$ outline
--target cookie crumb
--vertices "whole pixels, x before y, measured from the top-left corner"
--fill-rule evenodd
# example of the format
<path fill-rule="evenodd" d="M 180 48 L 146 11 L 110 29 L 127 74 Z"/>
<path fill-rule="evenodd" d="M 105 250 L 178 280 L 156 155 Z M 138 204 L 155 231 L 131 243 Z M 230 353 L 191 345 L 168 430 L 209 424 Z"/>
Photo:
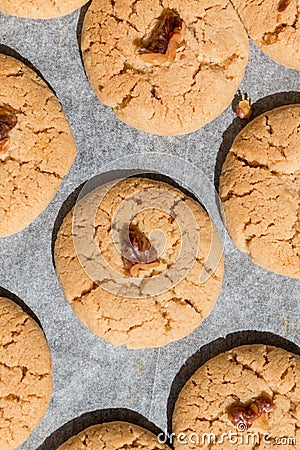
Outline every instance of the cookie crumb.
<path fill-rule="evenodd" d="M 252 110 L 251 101 L 250 97 L 247 96 L 247 94 L 243 94 L 242 97 L 241 101 L 238 104 L 236 111 L 236 115 L 241 119 L 250 119 L 252 116 L 253 111 Z"/>

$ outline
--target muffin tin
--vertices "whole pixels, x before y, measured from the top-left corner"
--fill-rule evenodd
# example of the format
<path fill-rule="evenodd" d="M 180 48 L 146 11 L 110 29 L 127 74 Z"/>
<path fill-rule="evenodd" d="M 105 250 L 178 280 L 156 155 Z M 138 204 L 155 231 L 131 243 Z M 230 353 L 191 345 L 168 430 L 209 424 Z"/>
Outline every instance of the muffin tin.
<path fill-rule="evenodd" d="M 204 172 L 211 184 L 217 183 L 221 163 L 236 134 L 243 125 L 230 106 L 221 116 L 197 132 L 183 137 L 160 137 L 148 135 L 131 128 L 116 119 L 112 111 L 99 103 L 88 83 L 82 65 L 78 42 L 84 10 L 69 16 L 49 21 L 33 21 L 0 15 L 1 51 L 27 59 L 41 73 L 60 99 L 74 133 L 78 152 L 76 161 L 54 200 L 34 223 L 17 235 L 0 240 L 1 271 L 0 286 L 21 298 L 37 315 L 46 334 L 53 356 L 54 390 L 48 414 L 20 450 L 53 450 L 77 431 L 101 420 L 128 420 L 153 429 L 153 424 L 166 432 L 174 398 L 185 379 L 184 371 L 190 369 L 191 359 L 195 369 L 204 360 L 231 345 L 241 345 L 248 342 L 267 342 L 271 345 L 287 346 L 291 351 L 298 352 L 294 345 L 300 343 L 299 304 L 300 281 L 286 278 L 268 272 L 252 264 L 247 256 L 239 252 L 223 230 L 225 258 L 225 275 L 223 289 L 212 314 L 189 337 L 160 349 L 134 351 L 113 347 L 95 336 L 80 323 L 65 300 L 53 268 L 51 245 L 55 223 L 68 196 L 85 181 L 100 173 L 120 167 L 117 160 L 121 159 L 123 169 L 155 170 L 180 182 L 184 176 L 184 187 L 201 196 L 200 174 Z M 288 103 L 300 103 L 300 73 L 277 65 L 251 44 L 250 59 L 240 91 L 249 93 L 254 103 L 254 114 Z M 213 208 L 217 217 L 217 207 L 213 193 L 206 208 Z M 218 215 L 217 224 L 222 231 L 221 219 Z M 188 168 L 190 163 L 196 168 L 192 173 Z M 275 335 L 287 338 L 291 343 L 283 341 Z M 229 339 L 219 340 L 229 334 Z M 254 330 L 251 334 L 242 330 Z M 199 178 L 194 177 L 199 170 Z"/>

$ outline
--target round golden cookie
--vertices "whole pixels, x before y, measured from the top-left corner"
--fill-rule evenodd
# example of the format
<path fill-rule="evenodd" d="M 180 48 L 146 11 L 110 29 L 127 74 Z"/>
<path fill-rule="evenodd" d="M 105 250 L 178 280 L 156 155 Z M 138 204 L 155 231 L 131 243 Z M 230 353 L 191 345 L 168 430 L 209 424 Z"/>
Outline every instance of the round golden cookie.
<path fill-rule="evenodd" d="M 7 14 L 24 18 L 39 19 L 49 19 L 64 16 L 71 13 L 80 8 L 87 3 L 87 0 L 61 0 L 57 1 L 49 0 L 1 0 L 0 5 L 0 11 Z"/>
<path fill-rule="evenodd" d="M 63 177 L 68 173 L 76 155 L 76 148 L 72 133 L 61 106 L 54 94 L 42 80 L 30 69 L 21 62 L 11 57 L 0 54 L 0 194 L 0 236 L 4 237 L 19 232 L 36 219 L 39 214 L 45 209 L 53 198 L 61 184 Z"/>
<path fill-rule="evenodd" d="M 117 117 L 126 123 L 141 130 L 158 135 L 179 135 L 195 131 L 221 114 L 231 102 L 243 77 L 248 58 L 249 49 L 246 32 L 230 2 L 224 0 L 204 1 L 159 0 L 127 1 L 93 0 L 84 20 L 82 35 L 82 51 L 85 68 L 91 84 L 101 102 L 112 107 Z"/>
<path fill-rule="evenodd" d="M 300 105 L 288 105 L 265 113 L 255 119 L 244 128 L 237 136 L 223 166 L 220 181 L 220 194 L 224 211 L 226 226 L 237 247 L 242 251 L 248 253 L 253 262 L 273 272 L 290 277 L 300 278 L 300 135 L 299 131 L 300 123 Z"/>
<path fill-rule="evenodd" d="M 159 443 L 159 438 L 147 430 L 136 425 L 125 422 L 109 422 L 103 424 L 92 426 L 70 439 L 57 450 L 112 450 L 121 449 L 160 450 L 167 450 L 171 449 L 167 445 Z"/>
<path fill-rule="evenodd" d="M 213 308 L 221 289 L 224 269 L 222 247 L 218 233 L 208 215 L 199 204 L 168 184 L 143 178 L 128 178 L 101 186 L 80 200 L 63 221 L 56 240 L 54 256 L 57 274 L 65 295 L 79 319 L 95 333 L 114 345 L 137 349 L 159 347 L 187 336 L 207 317 Z M 127 244 L 138 241 L 135 248 L 144 253 L 135 258 L 136 251 Z M 146 248 L 147 239 L 153 249 Z"/>
<path fill-rule="evenodd" d="M 38 324 L 17 305 L 7 298 L 0 298 L 0 422 L 0 450 L 9 450 L 16 449 L 29 438 L 30 434 L 41 421 L 47 410 L 52 390 L 52 367 L 50 351 L 45 337 Z"/>
<path fill-rule="evenodd" d="M 238 448 L 239 450 L 262 449 L 266 450 L 281 445 L 288 449 L 294 449 L 300 441 L 300 357 L 281 349 L 263 345 L 249 345 L 236 348 L 211 359 L 195 372 L 186 384 L 180 394 L 176 403 L 173 418 L 173 431 L 176 435 L 175 442 L 175 450 L 203 448 L 229 450 Z"/>
<path fill-rule="evenodd" d="M 232 3 L 237 9 L 239 15 L 245 26 L 250 37 L 260 49 L 278 63 L 290 68 L 300 70 L 300 26 L 299 17 L 300 13 L 299 4 L 299 0 L 265 0 L 261 1 L 253 0 L 233 0 Z"/>

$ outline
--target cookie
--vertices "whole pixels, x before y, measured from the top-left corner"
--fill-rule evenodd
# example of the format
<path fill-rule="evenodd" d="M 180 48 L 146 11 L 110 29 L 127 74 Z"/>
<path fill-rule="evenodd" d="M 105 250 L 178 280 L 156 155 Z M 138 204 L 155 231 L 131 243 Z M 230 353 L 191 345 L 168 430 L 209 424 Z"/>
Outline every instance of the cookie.
<path fill-rule="evenodd" d="M 137 448 L 141 450 L 166 450 L 170 449 L 167 445 L 159 443 L 159 438 L 147 430 L 136 425 L 124 422 L 110 422 L 93 426 L 88 428 L 76 436 L 71 438 L 57 450 L 101 450 L 132 449 Z"/>
<path fill-rule="evenodd" d="M 32 222 L 48 205 L 53 198 L 61 184 L 63 178 L 68 172 L 74 160 L 76 152 L 76 146 L 68 123 L 59 102 L 53 93 L 43 81 L 29 68 L 20 61 L 8 56 L 0 54 L 0 194 L 0 236 L 4 237 L 19 232 Z"/>
<path fill-rule="evenodd" d="M 85 68 L 90 82 L 100 101 L 112 108 L 119 119 L 134 127 L 147 132 L 159 135 L 179 135 L 195 131 L 221 114 L 231 102 L 243 77 L 248 58 L 249 49 L 246 32 L 230 2 L 224 0 L 212 1 L 149 0 L 125 2 L 118 0 L 111 2 L 107 0 L 93 0 L 84 20 L 82 35 L 82 51 Z"/>
<path fill-rule="evenodd" d="M 237 136 L 223 166 L 220 181 L 220 195 L 222 202 L 227 229 L 236 245 L 241 251 L 248 253 L 253 262 L 270 271 L 293 278 L 300 278 L 300 156 L 299 152 L 300 140 L 300 105 L 289 105 L 272 110 L 261 115 L 248 124 Z"/>
<path fill-rule="evenodd" d="M 51 0 L 1 0 L 0 7 L 0 12 L 7 14 L 24 18 L 37 19 L 49 19 L 64 16 L 71 13 L 80 8 L 87 3 L 87 0 L 61 0 L 58 2 Z"/>
<path fill-rule="evenodd" d="M 33 430 L 41 421 L 47 410 L 52 390 L 52 367 L 50 351 L 45 336 L 37 323 L 12 301 L 6 298 L 0 298 L 0 422 L 0 450 L 14 450 L 27 440 Z"/>
<path fill-rule="evenodd" d="M 199 369 L 188 381 L 181 392 L 175 406 L 173 417 L 173 431 L 175 435 L 175 450 L 203 448 L 228 450 L 237 448 L 242 449 L 267 449 L 277 445 L 282 445 L 289 449 L 298 448 L 296 443 L 300 442 L 300 357 L 281 349 L 263 345 L 249 345 L 236 348 L 211 359 Z"/>
<path fill-rule="evenodd" d="M 101 186 L 82 198 L 64 220 L 58 233 L 54 252 L 56 271 L 66 297 L 79 319 L 95 333 L 115 346 L 125 345 L 129 348 L 138 349 L 163 346 L 186 336 L 194 330 L 212 310 L 221 290 L 224 266 L 220 238 L 208 215 L 198 203 L 168 184 L 144 178 L 128 178 Z"/>
<path fill-rule="evenodd" d="M 300 70 L 300 29 L 299 18 L 300 12 L 298 0 L 265 0 L 261 1 L 253 0 L 232 0 L 233 4 L 236 8 L 240 17 L 243 22 L 250 37 L 260 49 L 278 63 L 290 68 Z"/>

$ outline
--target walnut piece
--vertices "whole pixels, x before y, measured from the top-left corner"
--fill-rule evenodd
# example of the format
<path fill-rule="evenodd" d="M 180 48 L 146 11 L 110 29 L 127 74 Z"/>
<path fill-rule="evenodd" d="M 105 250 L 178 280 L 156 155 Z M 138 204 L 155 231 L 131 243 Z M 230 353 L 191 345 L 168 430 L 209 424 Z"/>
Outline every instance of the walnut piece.
<path fill-rule="evenodd" d="M 240 101 L 236 110 L 236 114 L 239 118 L 244 119 L 250 119 L 252 115 L 251 99 L 245 95 L 243 95 L 241 101 Z"/>
<path fill-rule="evenodd" d="M 16 126 L 17 122 L 17 118 L 16 111 L 11 107 L 7 105 L 3 105 L 1 106 L 0 107 L 0 152 L 2 149 L 3 151 L 6 146 L 8 142 L 9 138 L 9 134 L 14 127 Z"/>
<path fill-rule="evenodd" d="M 256 420 L 264 414 L 268 414 L 274 411 L 276 407 L 271 398 L 265 395 L 261 395 L 261 396 L 246 406 L 242 405 L 233 406 L 229 411 L 228 415 L 231 422 L 238 428 L 243 424 L 246 430 L 251 427 Z"/>
<path fill-rule="evenodd" d="M 280 13 L 285 11 L 291 2 L 291 0 L 281 0 L 279 3 L 278 8 L 278 12 L 280 12 Z"/>
<path fill-rule="evenodd" d="M 147 40 L 143 42 L 144 46 L 140 48 L 138 52 L 145 63 L 160 65 L 168 61 L 172 62 L 175 60 L 178 49 L 183 46 L 186 27 L 183 21 L 175 11 L 171 10 L 166 10 L 158 20 L 158 24 L 151 34 L 151 35 Z"/>
<path fill-rule="evenodd" d="M 137 226 L 130 225 L 128 235 L 125 239 L 123 243 L 122 250 L 122 259 L 124 267 L 127 273 L 132 276 L 137 276 L 140 269 L 147 269 L 156 267 L 159 265 L 158 256 L 156 251 L 154 247 L 152 247 L 151 243 L 145 234 L 139 230 Z"/>

